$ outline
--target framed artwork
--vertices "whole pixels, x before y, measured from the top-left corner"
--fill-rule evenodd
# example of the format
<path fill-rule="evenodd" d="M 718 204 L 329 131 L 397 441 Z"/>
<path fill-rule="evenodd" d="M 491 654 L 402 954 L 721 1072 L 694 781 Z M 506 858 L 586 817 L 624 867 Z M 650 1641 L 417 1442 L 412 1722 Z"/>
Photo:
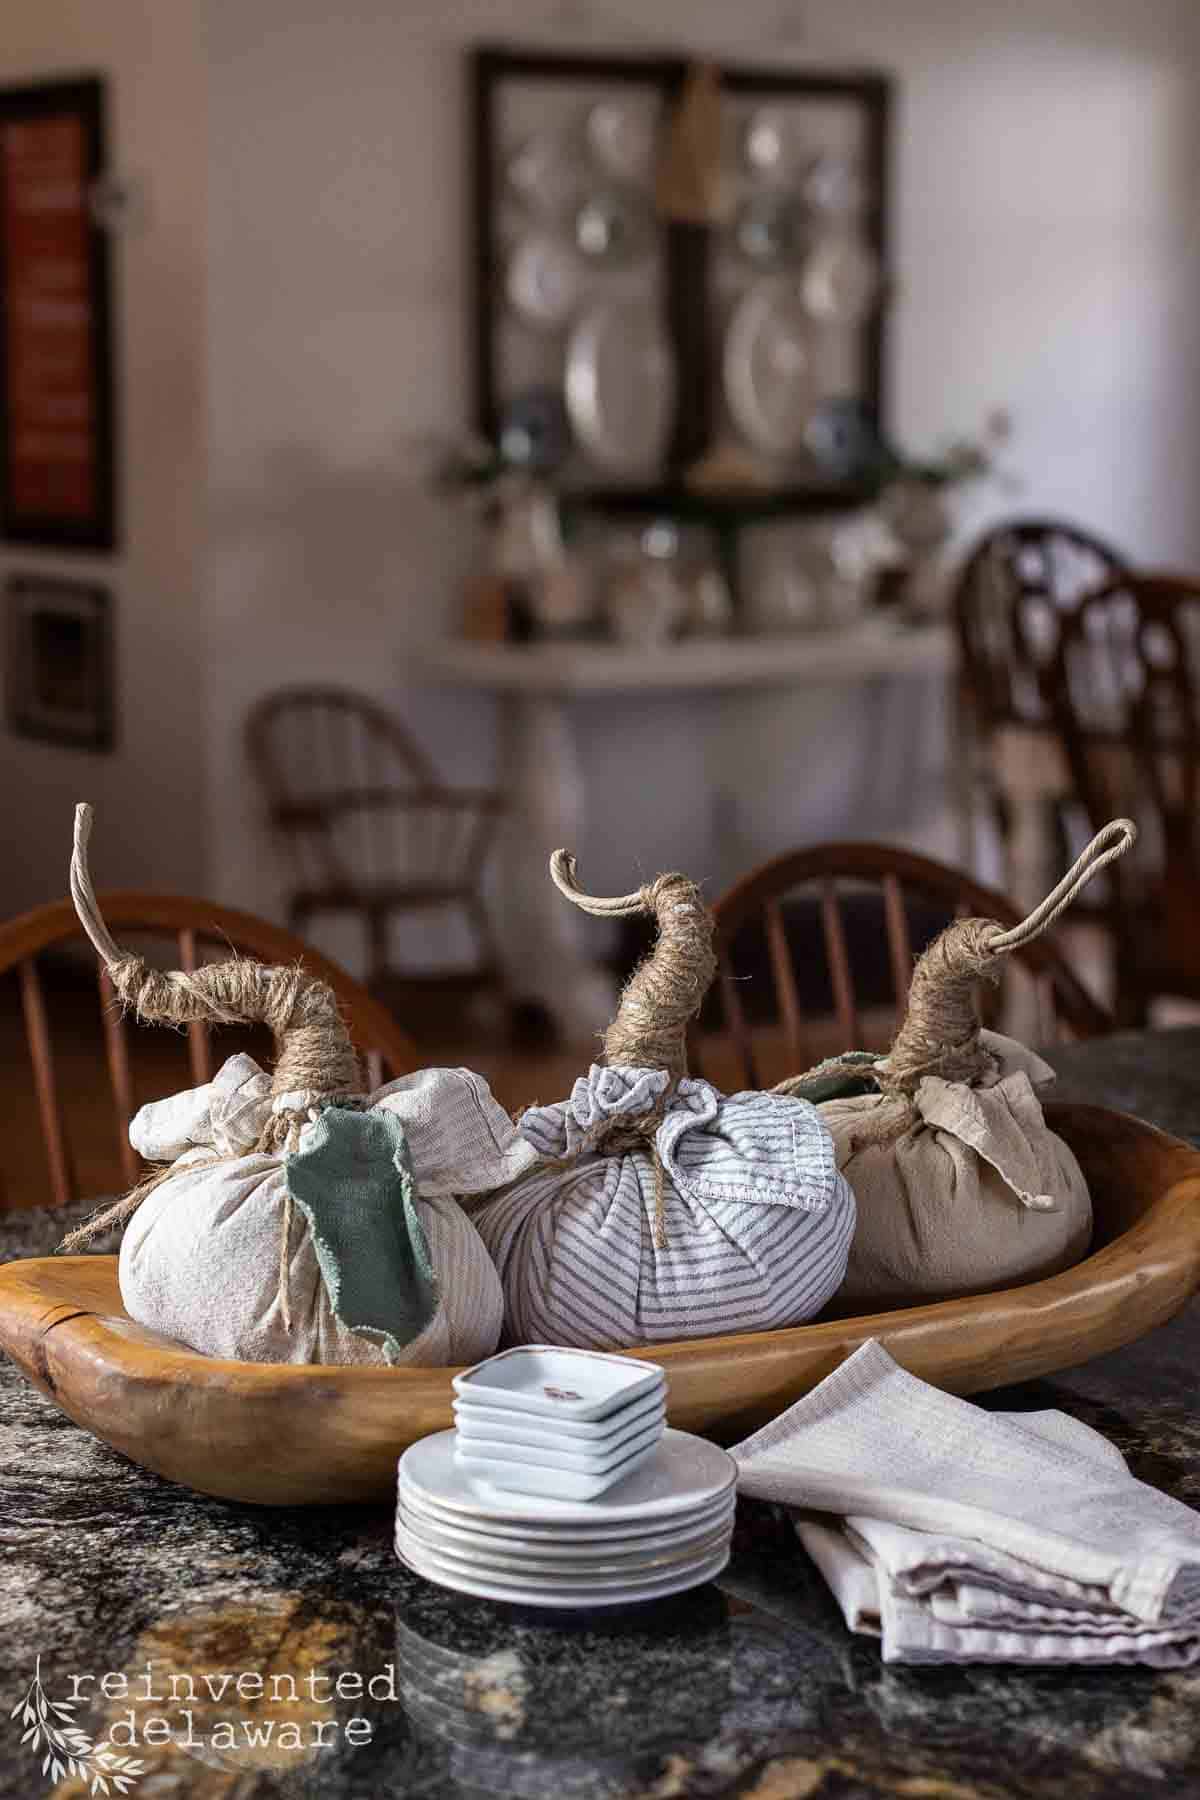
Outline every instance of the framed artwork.
<path fill-rule="evenodd" d="M 50 576 L 16 575 L 7 584 L 8 719 L 16 734 L 62 745 L 106 751 L 115 747 L 114 664 L 110 594 L 105 587 Z"/>
<path fill-rule="evenodd" d="M 94 212 L 97 187 L 105 172 L 105 87 L 97 78 L 0 89 L 0 537 L 16 543 L 66 549 L 111 550 L 116 541 L 109 237 Z"/>
<path fill-rule="evenodd" d="M 533 467 L 554 472 L 561 490 L 608 511 L 682 511 L 702 490 L 704 507 L 797 513 L 860 500 L 884 429 L 889 84 L 884 75 L 723 67 L 699 71 L 677 58 L 611 58 L 482 47 L 472 62 L 473 324 L 476 423 L 492 443 L 517 445 Z M 698 218 L 673 207 L 663 171 L 674 143 L 690 131 L 714 199 L 711 213 Z M 688 116 L 699 78 L 707 87 L 707 114 Z"/>

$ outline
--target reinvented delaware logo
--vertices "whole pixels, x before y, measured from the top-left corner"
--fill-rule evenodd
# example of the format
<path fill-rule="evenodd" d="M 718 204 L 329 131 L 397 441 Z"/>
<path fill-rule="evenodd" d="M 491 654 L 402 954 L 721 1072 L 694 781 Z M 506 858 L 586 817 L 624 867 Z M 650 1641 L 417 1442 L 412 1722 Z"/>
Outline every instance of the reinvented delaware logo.
<path fill-rule="evenodd" d="M 73 1720 L 74 1702 L 53 1702 L 47 1696 L 41 1682 L 39 1654 L 32 1683 L 9 1717 L 23 1724 L 21 1743 L 34 1755 L 45 1746 L 42 1773 L 56 1783 L 68 1775 L 89 1784 L 90 1795 L 130 1794 L 145 1767 L 142 1762 L 122 1754 L 106 1740 L 98 1745 Z"/>

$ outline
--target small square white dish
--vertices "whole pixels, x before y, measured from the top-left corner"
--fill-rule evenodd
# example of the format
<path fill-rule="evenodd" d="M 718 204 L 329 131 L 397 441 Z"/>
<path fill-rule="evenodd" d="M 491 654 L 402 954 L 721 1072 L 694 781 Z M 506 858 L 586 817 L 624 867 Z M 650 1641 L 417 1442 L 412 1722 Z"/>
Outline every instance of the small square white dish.
<path fill-rule="evenodd" d="M 567 1447 L 551 1449 L 541 1445 L 527 1445 L 465 1435 L 460 1429 L 457 1434 L 456 1457 L 458 1461 L 468 1461 L 477 1473 L 483 1464 L 503 1471 L 513 1464 L 590 1475 L 606 1475 L 635 1453 L 654 1446 L 663 1435 L 664 1423 L 659 1420 L 608 1447 L 592 1450 L 573 1444 Z"/>
<path fill-rule="evenodd" d="M 556 1419 L 543 1422 L 538 1415 L 517 1415 L 498 1408 L 454 1404 L 455 1429 L 461 1437 L 472 1441 L 485 1438 L 496 1443 L 545 1448 L 565 1453 L 604 1454 L 625 1440 L 656 1424 L 665 1426 L 666 1407 L 661 1394 L 653 1393 L 644 1402 L 625 1408 L 594 1425 L 575 1425 Z"/>
<path fill-rule="evenodd" d="M 532 1345 L 503 1351 L 454 1377 L 452 1383 L 462 1405 L 484 1404 L 510 1411 L 580 1422 L 596 1422 L 666 1386 L 664 1372 L 659 1365 L 605 1353 Z"/>
<path fill-rule="evenodd" d="M 599 1473 L 495 1459 L 479 1459 L 457 1452 L 455 1461 L 465 1474 L 494 1488 L 506 1491 L 581 1502 L 591 1501 L 624 1480 L 655 1454 L 661 1440 L 656 1434 L 637 1452 L 618 1461 L 607 1470 Z"/>

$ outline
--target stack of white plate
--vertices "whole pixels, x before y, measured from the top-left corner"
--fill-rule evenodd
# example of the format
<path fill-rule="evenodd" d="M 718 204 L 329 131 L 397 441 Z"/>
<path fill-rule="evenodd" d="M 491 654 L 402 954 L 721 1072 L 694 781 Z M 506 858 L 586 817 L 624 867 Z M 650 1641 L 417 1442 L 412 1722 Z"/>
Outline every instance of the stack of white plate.
<path fill-rule="evenodd" d="M 666 1428 L 666 1380 L 660 1366 L 628 1357 L 535 1345 L 513 1349 L 492 1357 L 455 1377 L 456 1458 L 466 1472 L 508 1489 L 572 1500 L 589 1501 L 629 1476 L 653 1454 Z"/>
<path fill-rule="evenodd" d="M 512 1491 L 468 1471 L 455 1459 L 455 1432 L 447 1431 L 420 1441 L 406 1451 L 399 1464 L 396 1548 L 405 1564 L 430 1580 L 473 1595 L 516 1604 L 580 1610 L 656 1600 L 712 1580 L 727 1564 L 734 1517 L 736 1466 L 725 1451 L 680 1431 L 667 1430 L 642 1465 L 594 1500 L 580 1501 Z"/>

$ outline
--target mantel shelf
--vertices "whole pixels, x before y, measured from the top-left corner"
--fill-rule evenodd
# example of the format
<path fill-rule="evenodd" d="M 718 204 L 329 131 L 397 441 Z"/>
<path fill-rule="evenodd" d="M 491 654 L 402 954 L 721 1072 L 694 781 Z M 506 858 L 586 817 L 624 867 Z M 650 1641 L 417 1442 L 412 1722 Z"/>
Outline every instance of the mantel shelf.
<path fill-rule="evenodd" d="M 410 656 L 424 677 L 447 684 L 513 692 L 585 695 L 802 685 L 895 676 L 947 675 L 954 665 L 955 647 L 952 625 L 941 620 L 908 627 L 877 616 L 848 627 L 787 636 L 685 640 L 645 651 L 614 644 L 586 643 L 495 644 L 445 639 L 415 649 Z"/>

